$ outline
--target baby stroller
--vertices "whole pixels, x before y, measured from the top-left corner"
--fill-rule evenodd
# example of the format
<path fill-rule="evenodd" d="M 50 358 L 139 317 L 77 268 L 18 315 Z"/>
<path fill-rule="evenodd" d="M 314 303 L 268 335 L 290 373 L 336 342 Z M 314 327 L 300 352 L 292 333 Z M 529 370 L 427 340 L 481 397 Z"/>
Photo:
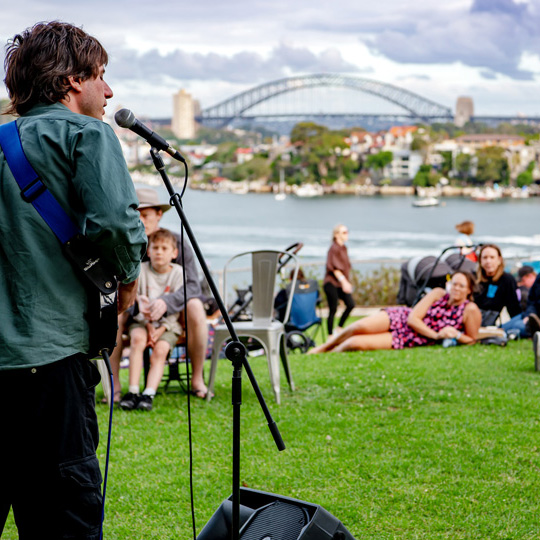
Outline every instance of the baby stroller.
<path fill-rule="evenodd" d="M 477 264 L 461 253 L 462 246 L 450 246 L 442 251 L 438 257 L 433 256 L 417 257 L 411 259 L 402 265 L 400 283 L 396 302 L 412 307 L 430 290 L 437 287 L 445 288 L 448 276 L 454 272 L 459 270 L 471 273 L 476 273 Z M 477 249 L 478 245 L 472 247 Z"/>

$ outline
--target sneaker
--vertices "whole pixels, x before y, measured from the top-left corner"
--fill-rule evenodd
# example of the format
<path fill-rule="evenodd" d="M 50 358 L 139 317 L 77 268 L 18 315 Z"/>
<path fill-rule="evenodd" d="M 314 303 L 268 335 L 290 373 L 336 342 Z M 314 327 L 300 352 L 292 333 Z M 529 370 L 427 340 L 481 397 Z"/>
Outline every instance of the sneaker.
<path fill-rule="evenodd" d="M 526 324 L 526 328 L 529 332 L 529 333 L 532 337 L 535 333 L 540 331 L 540 317 L 534 313 L 530 313 L 528 316 L 528 320 Z"/>
<path fill-rule="evenodd" d="M 516 341 L 520 339 L 520 334 L 519 330 L 515 329 L 511 330 L 510 329 L 507 333 L 507 337 L 509 341 Z"/>
<path fill-rule="evenodd" d="M 139 394 L 135 394 L 128 391 L 122 398 L 119 403 L 120 408 L 124 410 L 132 410 L 136 408 L 138 404 L 141 397 Z"/>
<path fill-rule="evenodd" d="M 540 371 L 540 332 L 535 332 L 533 336 L 533 349 L 535 361 L 535 371 Z"/>
<path fill-rule="evenodd" d="M 148 394 L 143 394 L 139 396 L 139 400 L 136 406 L 136 409 L 141 410 L 147 411 L 151 411 L 152 410 L 153 402 L 153 396 L 147 395 Z"/>

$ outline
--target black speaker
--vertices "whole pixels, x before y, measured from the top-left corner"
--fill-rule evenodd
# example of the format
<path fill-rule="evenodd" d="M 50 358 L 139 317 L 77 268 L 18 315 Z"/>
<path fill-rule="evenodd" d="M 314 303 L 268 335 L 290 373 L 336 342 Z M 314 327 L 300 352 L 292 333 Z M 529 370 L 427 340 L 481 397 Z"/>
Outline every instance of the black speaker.
<path fill-rule="evenodd" d="M 319 505 L 282 496 L 241 487 L 240 494 L 240 540 L 355 540 L 340 521 Z M 222 503 L 198 536 L 196 540 L 231 540 L 232 503 L 231 497 Z"/>

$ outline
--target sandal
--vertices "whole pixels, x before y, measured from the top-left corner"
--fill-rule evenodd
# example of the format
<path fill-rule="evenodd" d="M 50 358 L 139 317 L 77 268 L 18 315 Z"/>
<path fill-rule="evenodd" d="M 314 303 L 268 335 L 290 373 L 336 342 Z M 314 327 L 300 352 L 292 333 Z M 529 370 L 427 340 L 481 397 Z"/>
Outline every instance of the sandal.
<path fill-rule="evenodd" d="M 189 393 L 193 396 L 198 398 L 204 400 L 207 398 L 208 394 L 208 390 L 198 389 L 191 389 Z M 211 393 L 211 398 L 213 398 L 215 393 Z"/>

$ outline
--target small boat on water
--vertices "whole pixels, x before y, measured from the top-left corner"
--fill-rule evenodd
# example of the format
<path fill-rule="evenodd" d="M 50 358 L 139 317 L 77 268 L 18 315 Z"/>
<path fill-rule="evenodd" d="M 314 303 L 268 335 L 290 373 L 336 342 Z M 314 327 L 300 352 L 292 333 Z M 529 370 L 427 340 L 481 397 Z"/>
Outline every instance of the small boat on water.
<path fill-rule="evenodd" d="M 296 196 L 301 197 L 313 197 L 322 196 L 324 192 L 323 187 L 319 184 L 307 183 L 297 187 L 294 192 Z"/>
<path fill-rule="evenodd" d="M 438 198 L 430 196 L 431 197 L 423 197 L 415 200 L 412 204 L 415 207 L 428 207 L 439 206 L 440 202 Z"/>
<path fill-rule="evenodd" d="M 529 190 L 527 186 L 523 186 L 522 188 L 514 188 L 509 190 L 510 192 L 510 197 L 513 199 L 524 199 L 529 198 L 530 194 Z"/>
<path fill-rule="evenodd" d="M 501 189 L 497 187 L 493 187 L 477 188 L 473 189 L 471 193 L 471 197 L 474 201 L 483 202 L 488 202 L 495 201 L 501 199 L 503 194 Z"/>

